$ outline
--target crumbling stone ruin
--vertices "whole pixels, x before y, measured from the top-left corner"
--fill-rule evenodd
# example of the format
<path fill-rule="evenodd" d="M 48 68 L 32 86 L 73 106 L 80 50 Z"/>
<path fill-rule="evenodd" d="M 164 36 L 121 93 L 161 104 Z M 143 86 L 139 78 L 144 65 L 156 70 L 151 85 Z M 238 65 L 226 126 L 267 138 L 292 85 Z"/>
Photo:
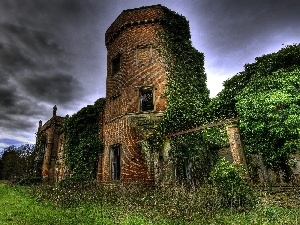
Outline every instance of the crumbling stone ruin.
<path fill-rule="evenodd" d="M 99 138 L 104 141 L 104 149 L 99 158 L 97 180 L 103 182 L 117 181 L 128 182 L 160 182 L 163 178 L 162 174 L 166 175 L 169 171 L 168 162 L 168 152 L 170 145 L 166 141 L 162 154 L 150 154 L 144 150 L 149 147 L 146 139 L 152 134 L 154 129 L 160 121 L 168 102 L 164 95 L 167 81 L 167 75 L 164 60 L 159 51 L 159 33 L 163 28 L 162 24 L 165 10 L 169 9 L 160 5 L 152 6 L 126 10 L 122 12 L 106 31 L 105 42 L 107 49 L 107 59 L 106 104 L 104 113 L 100 115 L 101 121 L 99 129 Z M 65 164 L 64 149 L 64 141 L 63 124 L 66 118 L 55 115 L 58 107 L 54 106 L 52 118 L 43 125 L 40 120 L 36 142 L 37 154 L 35 160 L 35 172 L 37 176 L 42 175 L 44 181 L 49 182 L 59 181 L 70 174 Z"/>
<path fill-rule="evenodd" d="M 56 104 L 53 108 L 53 114 L 52 118 L 47 121 L 43 126 L 41 121 L 39 121 L 38 133 L 36 133 L 36 147 L 37 153 L 35 157 L 35 165 L 34 172 L 36 176 L 41 176 L 45 182 L 55 182 L 61 180 L 67 176 L 67 169 L 65 165 L 64 154 L 64 142 L 65 142 L 63 130 L 63 125 L 66 117 L 56 116 L 57 109 Z"/>

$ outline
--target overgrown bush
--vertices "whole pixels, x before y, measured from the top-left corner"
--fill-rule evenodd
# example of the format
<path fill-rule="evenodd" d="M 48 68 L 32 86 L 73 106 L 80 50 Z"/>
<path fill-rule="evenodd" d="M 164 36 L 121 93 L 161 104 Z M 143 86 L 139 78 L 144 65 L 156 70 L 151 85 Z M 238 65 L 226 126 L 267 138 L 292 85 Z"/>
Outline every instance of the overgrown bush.
<path fill-rule="evenodd" d="M 218 162 L 215 166 L 211 173 L 211 177 L 210 178 L 216 191 L 219 200 L 221 205 L 225 207 L 228 207 L 236 209 L 242 209 L 254 206 L 257 199 L 255 196 L 254 190 L 250 187 L 250 185 L 245 178 L 246 174 L 246 170 L 240 166 L 235 165 L 227 161 L 224 158 Z"/>
<path fill-rule="evenodd" d="M 159 33 L 159 52 L 165 63 L 165 67 L 167 71 L 167 80 L 165 96 L 169 100 L 158 130 L 161 135 L 166 135 L 189 129 L 207 123 L 203 115 L 203 110 L 209 102 L 209 91 L 206 84 L 207 79 L 204 67 L 204 54 L 196 50 L 192 45 L 189 24 L 185 17 L 178 14 L 164 7 L 164 16 L 162 25 L 163 29 Z M 201 180 L 203 174 L 206 178 L 210 170 L 210 163 L 206 163 L 212 156 L 203 139 L 202 132 L 197 133 L 181 135 L 180 137 L 170 139 L 171 150 L 169 156 L 173 164 L 176 168 L 176 179 L 180 182 L 195 182 Z M 201 171 L 201 175 L 192 171 Z"/>
<path fill-rule="evenodd" d="M 263 161 L 267 167 L 283 173 L 284 182 L 290 182 L 292 177 L 292 171 L 289 164 L 289 159 L 290 155 L 300 151 L 300 134 L 299 132 L 300 120 L 299 112 L 300 108 L 300 81 L 299 77 L 300 73 L 300 44 L 294 44 L 285 47 L 277 52 L 265 55 L 255 58 L 255 62 L 244 66 L 244 70 L 233 77 L 224 82 L 224 88 L 210 103 L 206 108 L 206 119 L 225 119 L 235 117 L 240 117 L 240 124 L 239 126 L 244 147 L 246 154 L 258 154 L 262 156 Z"/>

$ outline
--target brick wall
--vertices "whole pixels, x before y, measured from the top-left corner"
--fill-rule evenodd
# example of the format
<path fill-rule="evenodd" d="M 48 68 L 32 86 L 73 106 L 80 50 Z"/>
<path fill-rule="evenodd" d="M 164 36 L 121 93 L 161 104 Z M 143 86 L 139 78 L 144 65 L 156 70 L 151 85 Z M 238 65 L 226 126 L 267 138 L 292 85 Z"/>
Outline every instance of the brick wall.
<path fill-rule="evenodd" d="M 109 181 L 112 179 L 112 146 L 119 144 L 120 148 L 120 181 L 148 181 L 153 179 L 153 178 L 145 160 L 145 156 L 141 149 L 141 145 L 142 135 L 128 122 L 133 118 L 142 115 L 152 114 L 152 118 L 159 117 L 166 107 L 166 100 L 163 96 L 165 91 L 166 79 L 166 71 L 157 50 L 158 36 L 158 31 L 162 28 L 160 23 L 163 13 L 163 7 L 159 6 L 146 7 L 125 11 L 118 17 L 107 31 L 106 36 L 107 57 L 106 106 L 104 115 L 103 134 L 105 147 L 98 166 L 98 180 Z M 141 101 L 140 91 L 142 87 L 147 87 L 151 89 L 153 93 L 153 101 L 154 109 L 149 111 L 141 111 L 140 107 Z M 114 62 L 119 56 L 120 60 L 120 65 L 118 73 L 114 74 L 112 69 Z"/>

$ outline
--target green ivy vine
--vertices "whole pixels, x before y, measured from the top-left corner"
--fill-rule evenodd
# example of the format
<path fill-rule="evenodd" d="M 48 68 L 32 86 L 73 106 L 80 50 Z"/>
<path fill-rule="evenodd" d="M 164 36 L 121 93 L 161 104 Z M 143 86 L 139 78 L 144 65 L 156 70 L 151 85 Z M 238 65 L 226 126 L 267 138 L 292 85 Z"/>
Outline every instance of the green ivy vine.
<path fill-rule="evenodd" d="M 166 8 L 165 7 L 162 25 L 163 29 L 159 33 L 159 51 L 165 62 L 167 73 L 166 95 L 168 103 L 158 130 L 162 136 L 172 133 L 189 129 L 200 125 L 207 124 L 204 110 L 210 101 L 209 95 L 209 91 L 206 85 L 206 76 L 204 68 L 204 54 L 197 51 L 192 45 L 189 24 L 186 18 Z M 170 139 L 171 149 L 169 153 L 170 158 L 177 169 L 176 173 L 179 180 L 198 180 L 207 177 L 213 165 L 207 162 L 213 162 L 216 157 L 216 152 L 209 149 L 210 144 L 207 137 L 220 132 L 212 131 L 202 132 L 200 131 L 174 137 Z"/>
<path fill-rule="evenodd" d="M 287 174 L 288 155 L 299 150 L 299 89 L 300 46 L 296 44 L 286 47 L 275 53 L 257 57 L 255 63 L 245 65 L 245 70 L 224 82 L 224 89 L 213 99 L 209 99 L 209 91 L 206 85 L 206 76 L 204 68 L 204 55 L 192 47 L 188 21 L 182 16 L 165 8 L 162 24 L 163 29 L 159 31 L 159 43 L 158 48 L 164 60 L 167 72 L 166 96 L 168 100 L 168 104 L 158 130 L 161 136 L 170 134 L 222 120 L 239 117 L 241 118 L 240 127 L 245 146 L 248 153 L 261 153 L 266 163 L 273 167 L 279 166 Z M 196 177 L 189 177 L 197 179 L 197 175 L 202 178 L 209 174 L 217 155 L 216 150 L 228 146 L 224 126 L 172 137 L 170 141 L 171 147 L 169 155 L 175 165 L 179 179 L 188 179 L 187 174 Z M 199 171 L 194 173 L 191 171 Z"/>
<path fill-rule="evenodd" d="M 289 181 L 292 173 L 289 164 L 290 154 L 295 153 L 300 150 L 300 119 L 299 115 L 300 109 L 300 77 L 300 44 L 294 44 L 283 48 L 277 52 L 261 56 L 256 58 L 254 63 L 245 65 L 244 70 L 233 77 L 224 82 L 224 88 L 210 103 L 207 107 L 206 117 L 212 119 L 221 119 L 235 117 L 241 118 L 239 126 L 246 153 L 250 159 L 252 154 L 260 154 L 263 158 L 264 162 L 267 167 L 283 172 L 286 181 Z"/>
<path fill-rule="evenodd" d="M 241 119 L 240 127 L 243 138 L 246 151 L 250 154 L 260 154 L 263 158 L 267 166 L 284 173 L 284 177 L 287 182 L 290 180 L 292 172 L 289 165 L 289 161 L 290 155 L 300 150 L 300 89 L 300 45 L 294 45 L 286 47 L 275 53 L 270 54 L 257 58 L 255 63 L 246 66 L 245 73 L 251 72 L 251 76 L 247 85 L 235 98 L 236 104 L 236 109 Z"/>
<path fill-rule="evenodd" d="M 72 177 L 86 179 L 91 178 L 95 178 L 97 170 L 97 165 L 100 154 L 103 148 L 103 144 L 99 137 L 99 125 L 100 113 L 104 111 L 105 99 L 100 97 L 93 105 L 89 105 L 83 108 L 79 111 L 70 117 L 66 119 L 64 127 L 65 135 L 66 139 L 65 152 L 66 162 L 68 166 L 72 172 Z"/>

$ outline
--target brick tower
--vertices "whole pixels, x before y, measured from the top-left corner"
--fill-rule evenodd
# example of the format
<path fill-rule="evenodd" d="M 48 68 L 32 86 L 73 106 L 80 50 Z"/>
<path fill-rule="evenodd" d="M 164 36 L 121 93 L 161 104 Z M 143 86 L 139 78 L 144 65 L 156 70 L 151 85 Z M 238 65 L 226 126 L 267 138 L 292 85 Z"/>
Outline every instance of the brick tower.
<path fill-rule="evenodd" d="M 105 38 L 107 50 L 106 107 L 105 107 L 103 128 L 104 150 L 99 162 L 98 171 L 98 181 L 104 181 L 139 182 L 143 181 L 148 182 L 154 180 L 153 167 L 149 166 L 146 154 L 143 150 L 143 141 L 155 126 L 161 117 L 166 107 L 166 100 L 164 96 L 166 81 L 166 70 L 161 58 L 158 53 L 157 47 L 158 41 L 158 32 L 162 27 L 161 23 L 164 13 L 165 7 L 158 5 L 133 9 L 123 11 L 111 25 L 106 32 Z"/>

